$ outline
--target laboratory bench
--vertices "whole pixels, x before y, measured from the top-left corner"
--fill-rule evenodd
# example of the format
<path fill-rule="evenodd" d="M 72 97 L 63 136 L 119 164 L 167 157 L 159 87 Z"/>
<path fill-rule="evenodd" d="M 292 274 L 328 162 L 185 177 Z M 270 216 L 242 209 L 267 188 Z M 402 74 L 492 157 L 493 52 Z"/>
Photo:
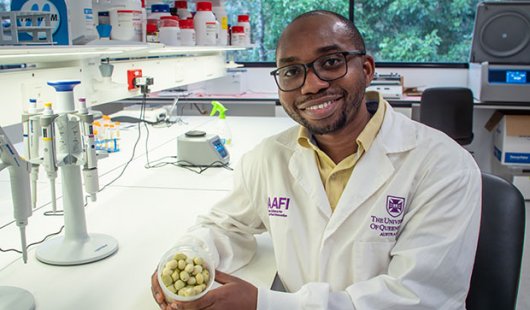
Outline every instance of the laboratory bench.
<path fill-rule="evenodd" d="M 23 263 L 21 255 L 13 252 L 0 253 L 0 286 L 13 286 L 25 289 L 34 294 L 37 310 L 84 309 L 159 309 L 151 296 L 150 277 L 162 256 L 189 227 L 194 224 L 196 216 L 207 212 L 214 202 L 222 198 L 231 189 L 233 171 L 221 167 L 209 168 L 201 174 L 173 165 L 166 165 L 156 168 L 145 168 L 147 157 L 152 164 L 162 159 L 169 162 L 172 156 L 176 156 L 176 137 L 190 130 L 196 129 L 208 131 L 213 125 L 216 118 L 187 116 L 171 126 L 149 126 L 149 139 L 146 146 L 147 131 L 141 124 L 141 138 L 132 158 L 133 148 L 138 136 L 138 124 L 121 124 L 120 151 L 98 161 L 101 189 L 120 175 L 129 159 L 133 158 L 122 175 L 118 179 L 98 193 L 96 202 L 89 202 L 85 208 L 88 234 L 99 233 L 111 236 L 118 241 L 119 248 L 116 253 L 100 261 L 76 266 L 56 266 L 44 264 L 35 258 L 35 251 L 38 245 L 30 247 L 27 264 Z M 240 117 L 229 118 L 233 142 L 228 148 L 230 155 L 230 167 L 234 167 L 241 156 L 264 138 L 294 125 L 290 118 Z M 40 170 L 37 208 L 29 219 L 27 230 L 27 244 L 40 240 L 46 235 L 59 231 L 63 223 L 63 216 L 43 216 L 44 211 L 51 211 L 49 188 L 45 174 Z M 258 235 L 258 253 L 247 267 L 234 273 L 258 286 L 270 287 L 276 270 L 271 242 L 267 234 Z M 12 204 L 10 192 L 9 176 L 6 170 L 0 172 L 0 241 L 0 248 L 21 248 L 18 229 L 12 221 Z M 60 169 L 57 181 L 57 209 L 62 210 Z"/>
<path fill-rule="evenodd" d="M 96 202 L 89 202 L 85 209 L 88 233 L 102 233 L 116 238 L 120 247 L 115 254 L 103 260 L 84 265 L 63 267 L 44 264 L 35 258 L 35 251 L 39 245 L 30 247 L 28 264 L 24 264 L 19 253 L 0 253 L 0 285 L 23 288 L 32 293 L 36 301 L 37 310 L 46 309 L 159 309 L 151 297 L 150 277 L 164 252 L 173 246 L 178 237 L 193 224 L 197 215 L 207 212 L 211 206 L 232 188 L 233 171 L 221 167 L 208 169 L 201 174 L 170 164 L 155 168 L 146 168 L 147 164 L 154 165 L 175 160 L 177 146 L 176 138 L 187 131 L 195 129 L 210 131 L 215 123 L 215 117 L 197 116 L 181 116 L 176 124 L 148 126 L 149 134 L 143 124 L 120 124 L 120 151 L 98 161 L 101 188 L 112 182 L 101 191 Z M 288 117 L 248 117 L 228 116 L 228 123 L 231 130 L 233 142 L 228 148 L 230 155 L 230 167 L 235 167 L 241 156 L 264 138 L 296 124 Z M 42 168 L 39 179 L 38 205 L 27 227 L 28 244 L 40 240 L 46 235 L 59 231 L 63 223 L 63 216 L 44 216 L 42 212 L 51 210 L 49 186 Z M 235 273 L 258 286 L 270 287 L 276 270 L 271 241 L 267 234 L 258 235 L 258 253 L 248 266 Z M 0 248 L 21 248 L 18 229 L 12 221 L 12 206 L 9 183 L 9 176 L 6 170 L 0 172 Z M 526 242 L 523 261 L 518 310 L 530 310 L 530 305 L 524 293 L 530 288 L 530 243 Z M 57 209 L 62 209 L 60 173 L 57 182 Z M 133 157 L 133 148 L 138 136 L 138 127 L 142 128 L 141 135 Z M 120 175 L 126 165 L 124 173 Z"/>

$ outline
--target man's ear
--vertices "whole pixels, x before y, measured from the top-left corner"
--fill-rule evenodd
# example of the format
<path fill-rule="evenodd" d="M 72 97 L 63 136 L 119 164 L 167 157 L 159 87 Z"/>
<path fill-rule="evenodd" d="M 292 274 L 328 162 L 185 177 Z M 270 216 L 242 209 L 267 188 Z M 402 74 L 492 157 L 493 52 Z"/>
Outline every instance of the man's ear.
<path fill-rule="evenodd" d="M 365 75 L 366 81 L 366 87 L 370 86 L 371 83 L 374 77 L 375 71 L 375 62 L 372 56 L 368 55 L 366 55 L 365 57 L 364 55 L 363 70 Z"/>

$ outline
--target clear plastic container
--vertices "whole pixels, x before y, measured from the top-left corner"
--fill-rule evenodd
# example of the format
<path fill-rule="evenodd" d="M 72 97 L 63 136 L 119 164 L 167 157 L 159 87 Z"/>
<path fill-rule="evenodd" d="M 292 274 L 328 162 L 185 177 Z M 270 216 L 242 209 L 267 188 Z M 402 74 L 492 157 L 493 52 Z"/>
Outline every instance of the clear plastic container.
<path fill-rule="evenodd" d="M 158 266 L 158 280 L 164 294 L 167 302 L 178 301 L 190 301 L 198 299 L 206 294 L 212 287 L 215 277 L 215 270 L 212 257 L 208 251 L 201 247 L 193 245 L 181 245 L 172 248 L 163 255 Z M 181 296 L 171 291 L 164 283 L 163 279 L 164 270 L 168 262 L 174 259 L 174 258 L 177 253 L 182 253 L 192 259 L 196 257 L 202 258 L 204 262 L 202 265 L 209 273 L 208 281 L 204 282 L 205 288 L 200 293 L 189 296 Z M 172 269 L 173 271 L 178 269 Z"/>

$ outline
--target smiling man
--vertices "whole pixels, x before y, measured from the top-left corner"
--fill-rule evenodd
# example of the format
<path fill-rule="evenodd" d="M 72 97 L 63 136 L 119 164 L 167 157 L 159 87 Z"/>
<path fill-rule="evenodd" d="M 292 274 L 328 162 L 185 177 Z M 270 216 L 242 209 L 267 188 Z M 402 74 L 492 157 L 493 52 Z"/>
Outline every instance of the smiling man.
<path fill-rule="evenodd" d="M 213 253 L 216 269 L 231 272 L 247 264 L 256 252 L 255 235 L 267 231 L 272 239 L 279 276 L 287 292 L 276 292 L 258 287 L 222 272 L 215 275 L 222 285 L 195 302 L 166 304 L 154 275 L 152 279 L 153 295 L 163 309 L 289 309 L 464 309 L 477 244 L 480 215 L 480 172 L 470 154 L 444 134 L 409 119 L 398 113 L 376 93 L 365 93 L 374 73 L 374 59 L 366 54 L 363 39 L 354 25 L 342 16 L 326 11 L 312 11 L 297 17 L 283 32 L 277 47 L 277 69 L 271 72 L 279 88 L 279 98 L 286 112 L 300 125 L 267 139 L 242 158 L 235 173 L 234 192 L 214 206 L 209 214 L 200 218 L 188 235 Z"/>

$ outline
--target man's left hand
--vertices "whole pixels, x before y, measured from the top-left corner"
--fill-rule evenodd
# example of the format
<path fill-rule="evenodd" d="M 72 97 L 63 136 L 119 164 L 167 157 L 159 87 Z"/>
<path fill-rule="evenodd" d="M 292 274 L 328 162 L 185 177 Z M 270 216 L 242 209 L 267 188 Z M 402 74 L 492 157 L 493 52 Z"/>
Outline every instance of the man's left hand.
<path fill-rule="evenodd" d="M 257 306 L 257 299 L 258 291 L 256 287 L 249 283 L 241 279 L 216 270 L 215 275 L 215 281 L 223 285 L 210 291 L 200 299 L 189 302 L 174 302 L 170 304 L 171 309 L 188 310 L 197 310 L 201 309 L 208 310 L 224 310 L 228 309 L 249 310 L 255 310 Z"/>

